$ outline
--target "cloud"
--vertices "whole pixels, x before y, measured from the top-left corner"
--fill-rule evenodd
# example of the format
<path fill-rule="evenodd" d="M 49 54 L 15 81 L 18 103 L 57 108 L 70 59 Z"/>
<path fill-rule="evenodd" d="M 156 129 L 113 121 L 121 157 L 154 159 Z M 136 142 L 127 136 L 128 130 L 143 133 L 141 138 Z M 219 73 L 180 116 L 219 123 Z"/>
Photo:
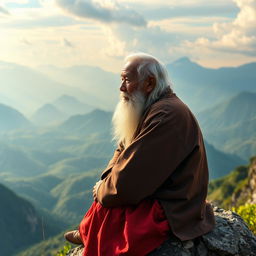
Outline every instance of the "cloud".
<path fill-rule="evenodd" d="M 197 5 L 204 5 L 206 1 L 204 0 L 174 0 L 170 1 L 162 0 L 124 0 L 118 0 L 118 2 L 126 4 L 138 4 L 146 6 L 159 6 L 163 5 L 168 7 L 169 6 L 183 6 L 190 5 L 188 6 Z M 230 2 L 230 0 L 215 0 L 214 3 L 215 4 L 219 5 L 222 4 L 229 4 Z M 208 1 L 211 2 L 213 1 Z"/>
<path fill-rule="evenodd" d="M 13 3 L 22 4 L 26 4 L 30 1 L 28 0 L 1 0 L 1 3 L 5 5 L 8 4 Z"/>
<path fill-rule="evenodd" d="M 65 38 L 63 38 L 61 42 L 62 45 L 66 47 L 74 48 L 73 42 L 72 44 L 69 40 L 68 40 Z"/>
<path fill-rule="evenodd" d="M 10 15 L 9 11 L 6 9 L 0 6 L 0 14 Z"/>
<path fill-rule="evenodd" d="M 226 4 L 222 3 L 212 3 L 207 2 L 201 3 L 196 2 L 192 4 L 173 6 L 164 5 L 162 6 L 157 5 L 155 6 L 150 6 L 145 9 L 143 13 L 146 18 L 153 20 L 160 20 L 169 18 L 184 17 L 220 17 L 235 16 L 240 9 L 235 5 Z M 137 4 L 138 8 L 142 8 L 142 6 Z"/>
<path fill-rule="evenodd" d="M 2 4 L 3 2 L 4 4 L 7 8 L 15 8 L 13 9 L 18 8 L 39 8 L 41 7 L 40 2 L 39 0 L 2 0 Z"/>
<path fill-rule="evenodd" d="M 106 45 L 102 51 L 102 53 L 112 57 L 120 59 L 132 52 L 139 52 L 137 51 L 147 52 L 158 57 L 163 61 L 170 61 L 170 56 L 168 52 L 170 47 L 170 46 L 177 45 L 188 36 L 184 35 L 177 35 L 176 33 L 168 32 L 163 30 L 158 26 L 151 26 L 149 23 L 149 26 L 141 28 L 128 27 L 124 25 L 117 25 L 110 28 L 106 27 L 104 31 L 106 36 Z"/>
<path fill-rule="evenodd" d="M 139 27 L 146 26 L 147 22 L 142 16 L 135 11 L 125 6 L 123 6 L 113 1 L 107 1 L 99 0 L 95 1 L 91 0 L 56 0 L 57 5 L 70 14 L 75 15 L 76 17 L 92 19 L 98 21 L 105 23 L 125 23 L 130 25 Z"/>
<path fill-rule="evenodd" d="M 148 21 L 148 28 L 160 26 L 161 30 L 168 32 L 175 33 L 178 35 L 186 35 L 188 41 L 189 40 L 195 40 L 203 35 L 206 36 L 211 36 L 212 34 L 212 24 L 218 21 L 219 22 L 220 21 L 227 22 L 231 20 L 230 18 L 222 17 L 180 17 L 176 18 L 172 18 L 159 20 Z"/>
<path fill-rule="evenodd" d="M 5 28 L 14 29 L 33 29 L 38 28 L 57 27 L 62 27 L 76 25 L 90 25 L 88 22 L 84 21 L 78 21 L 72 18 L 73 17 L 69 17 L 62 15 L 57 15 L 41 16 L 40 18 L 40 14 L 39 12 L 37 16 L 34 15 L 34 16 L 27 14 L 27 16 L 15 16 L 14 20 L 5 21 L 1 23 Z M 31 16 L 28 18 L 26 17 Z"/>
<path fill-rule="evenodd" d="M 223 23 L 232 23 L 233 19 L 240 9 L 233 4 L 223 1 L 211 2 L 209 3 L 197 1 L 180 1 L 183 3 L 177 3 L 171 7 L 170 2 L 162 1 L 160 5 L 155 1 L 143 6 L 134 1 L 134 5 L 129 4 L 135 9 L 141 10 L 144 16 L 148 18 L 147 26 L 138 28 L 120 24 L 116 24 L 105 29 L 106 41 L 106 46 L 102 52 L 105 55 L 120 59 L 129 53 L 139 51 L 148 52 L 158 57 L 165 62 L 169 62 L 184 55 L 193 57 L 193 47 L 187 47 L 187 42 L 193 42 L 203 36 L 209 40 L 214 38 L 212 30 L 213 24 L 218 22 Z M 127 4 L 131 1 L 122 1 Z"/>
<path fill-rule="evenodd" d="M 21 41 L 22 44 L 28 45 L 32 45 L 32 43 L 28 40 L 26 38 L 22 38 Z"/>
<path fill-rule="evenodd" d="M 213 31 L 216 39 L 209 39 L 205 37 L 199 37 L 196 41 L 192 42 L 187 41 L 185 46 L 194 47 L 206 47 L 222 51 L 238 53 L 251 56 L 251 55 L 256 56 L 256 0 L 234 0 L 240 10 L 236 17 L 232 22 L 220 23 L 215 23 L 213 26 Z"/>

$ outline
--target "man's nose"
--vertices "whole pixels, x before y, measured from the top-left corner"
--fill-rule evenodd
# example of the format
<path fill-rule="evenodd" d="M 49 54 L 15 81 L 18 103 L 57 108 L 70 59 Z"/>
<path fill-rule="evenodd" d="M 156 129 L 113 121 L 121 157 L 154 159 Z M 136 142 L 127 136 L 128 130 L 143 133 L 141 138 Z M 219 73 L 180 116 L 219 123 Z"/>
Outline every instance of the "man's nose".
<path fill-rule="evenodd" d="M 127 90 L 126 89 L 126 85 L 125 87 L 124 82 L 122 82 L 120 87 L 120 91 L 126 92 Z"/>

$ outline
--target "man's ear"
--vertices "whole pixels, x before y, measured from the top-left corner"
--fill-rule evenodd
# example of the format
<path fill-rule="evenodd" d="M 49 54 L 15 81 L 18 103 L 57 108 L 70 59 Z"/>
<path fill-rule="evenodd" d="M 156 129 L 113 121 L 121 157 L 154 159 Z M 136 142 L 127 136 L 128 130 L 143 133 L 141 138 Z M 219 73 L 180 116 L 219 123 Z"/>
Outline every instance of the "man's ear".
<path fill-rule="evenodd" d="M 156 80 L 154 76 L 150 76 L 148 79 L 147 84 L 145 89 L 148 94 L 152 92 L 154 89 L 156 85 Z"/>

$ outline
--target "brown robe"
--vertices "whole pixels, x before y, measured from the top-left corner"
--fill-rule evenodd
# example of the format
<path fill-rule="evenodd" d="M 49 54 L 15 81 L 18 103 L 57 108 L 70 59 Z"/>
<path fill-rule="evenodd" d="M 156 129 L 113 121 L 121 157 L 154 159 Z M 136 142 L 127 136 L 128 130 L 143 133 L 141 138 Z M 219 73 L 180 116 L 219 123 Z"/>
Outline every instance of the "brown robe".
<path fill-rule="evenodd" d="M 139 124 L 133 142 L 124 150 L 121 146 L 116 150 L 112 159 L 101 175 L 102 182 L 97 191 L 97 199 L 104 207 L 113 207 L 139 204 L 140 201 L 146 198 L 154 198 L 158 200 L 163 207 L 171 229 L 172 233 L 181 240 L 187 240 L 195 238 L 204 234 L 213 229 L 215 223 L 212 208 L 205 200 L 207 195 L 208 179 L 208 171 L 207 160 L 202 135 L 198 124 L 194 116 L 189 109 L 169 88 L 160 99 L 150 106 L 145 112 Z"/>

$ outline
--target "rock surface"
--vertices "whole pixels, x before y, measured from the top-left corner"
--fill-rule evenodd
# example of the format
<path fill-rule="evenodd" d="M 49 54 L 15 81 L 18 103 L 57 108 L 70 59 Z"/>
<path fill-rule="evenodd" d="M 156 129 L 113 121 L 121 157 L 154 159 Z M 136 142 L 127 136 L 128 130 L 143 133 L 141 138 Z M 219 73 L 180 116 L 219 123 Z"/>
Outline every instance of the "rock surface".
<path fill-rule="evenodd" d="M 242 218 L 238 215 L 230 211 L 226 211 L 218 207 L 214 207 L 214 210 L 216 222 L 216 226 L 214 230 L 203 236 L 192 241 L 182 242 L 174 238 L 171 238 L 164 243 L 158 248 L 147 255 L 150 256 L 256 256 L 256 238 L 248 228 Z M 83 247 L 77 247 L 69 252 L 66 256 L 82 256 Z"/>

